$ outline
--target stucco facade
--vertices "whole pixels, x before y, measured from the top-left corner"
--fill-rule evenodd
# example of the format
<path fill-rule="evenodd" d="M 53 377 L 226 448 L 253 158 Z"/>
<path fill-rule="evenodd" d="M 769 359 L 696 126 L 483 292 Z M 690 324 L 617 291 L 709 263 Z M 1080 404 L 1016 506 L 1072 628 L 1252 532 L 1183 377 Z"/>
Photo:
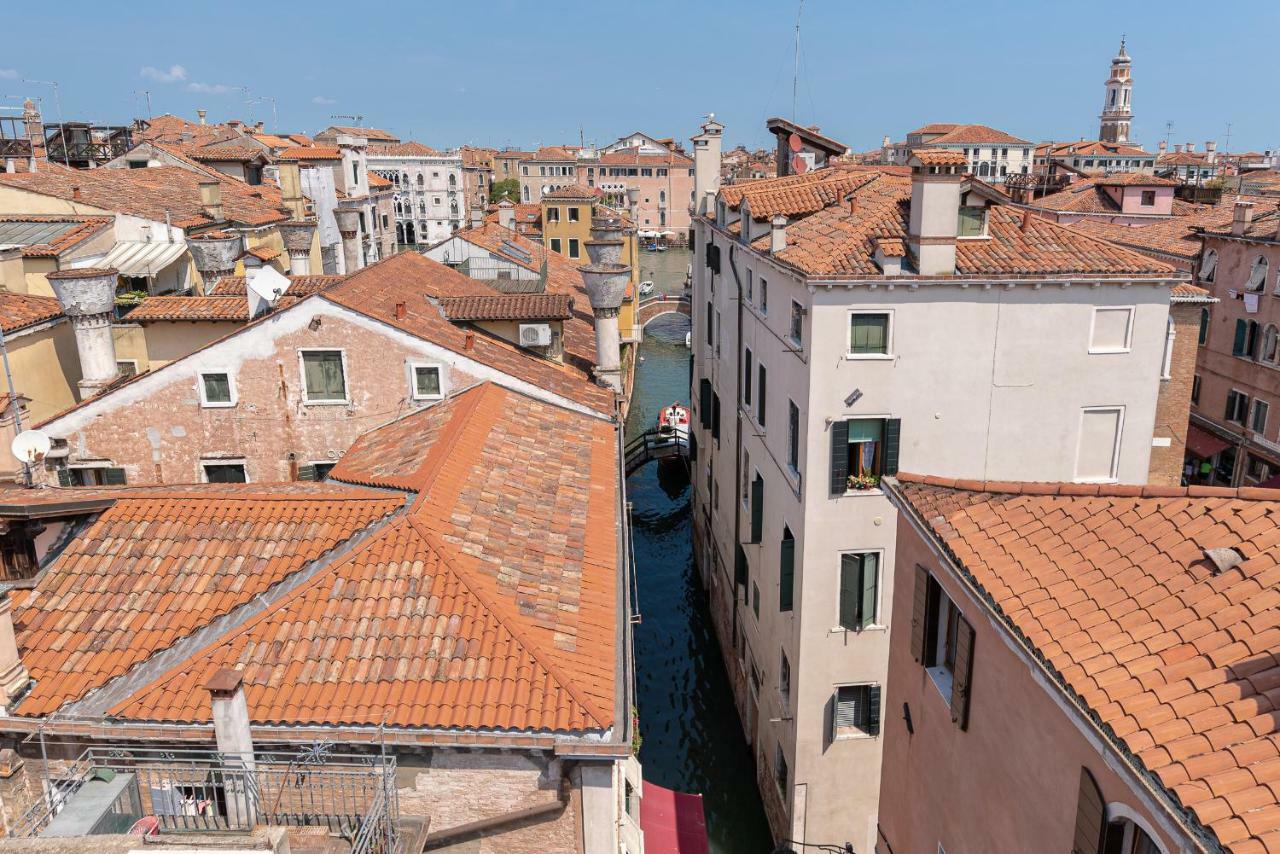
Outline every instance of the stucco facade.
<path fill-rule="evenodd" d="M 408 246 L 429 245 L 444 239 L 463 226 L 467 218 L 467 199 L 461 155 L 426 154 L 427 147 L 407 144 L 383 150 L 371 150 L 368 159 L 370 169 L 393 183 L 392 207 L 396 243 Z M 410 145 L 423 150 L 418 153 L 411 153 Z"/>

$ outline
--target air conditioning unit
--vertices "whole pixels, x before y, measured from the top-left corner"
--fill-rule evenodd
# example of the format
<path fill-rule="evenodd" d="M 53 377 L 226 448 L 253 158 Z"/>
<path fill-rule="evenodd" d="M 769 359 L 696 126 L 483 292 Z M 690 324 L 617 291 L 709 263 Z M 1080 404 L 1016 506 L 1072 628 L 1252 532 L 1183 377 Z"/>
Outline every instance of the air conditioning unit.
<path fill-rule="evenodd" d="M 519 324 L 519 342 L 522 347 L 543 347 L 550 346 L 552 335 L 550 324 Z"/>

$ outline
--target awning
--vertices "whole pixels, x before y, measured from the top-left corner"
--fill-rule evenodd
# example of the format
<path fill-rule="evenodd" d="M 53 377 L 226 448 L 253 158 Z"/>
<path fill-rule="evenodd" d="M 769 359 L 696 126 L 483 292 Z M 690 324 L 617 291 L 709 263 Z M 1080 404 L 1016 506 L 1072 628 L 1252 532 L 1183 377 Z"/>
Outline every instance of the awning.
<path fill-rule="evenodd" d="M 186 243 L 127 241 L 117 243 L 98 266 L 117 269 L 122 276 L 142 276 L 155 275 L 179 259 L 186 251 Z"/>
<path fill-rule="evenodd" d="M 640 823 L 644 836 L 646 854 L 709 854 L 709 846 L 701 794 L 681 793 L 644 781 L 640 813 Z"/>
<path fill-rule="evenodd" d="M 658 232 L 653 230 L 638 230 L 638 236 L 642 238 L 654 238 L 659 236 Z"/>
<path fill-rule="evenodd" d="M 1230 446 L 1230 443 L 1207 431 L 1194 425 L 1189 425 L 1186 447 L 1191 454 L 1201 459 L 1209 459 L 1224 449 Z"/>

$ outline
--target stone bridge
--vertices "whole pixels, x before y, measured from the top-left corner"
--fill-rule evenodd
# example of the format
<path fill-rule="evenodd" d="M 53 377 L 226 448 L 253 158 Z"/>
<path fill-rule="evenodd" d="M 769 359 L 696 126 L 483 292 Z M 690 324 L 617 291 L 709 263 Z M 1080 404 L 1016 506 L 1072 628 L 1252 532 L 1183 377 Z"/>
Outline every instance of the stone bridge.
<path fill-rule="evenodd" d="M 658 294 L 641 299 L 637 306 L 636 317 L 636 324 L 642 328 L 658 317 L 674 313 L 682 314 L 687 317 L 691 315 L 691 299 L 686 295 Z"/>

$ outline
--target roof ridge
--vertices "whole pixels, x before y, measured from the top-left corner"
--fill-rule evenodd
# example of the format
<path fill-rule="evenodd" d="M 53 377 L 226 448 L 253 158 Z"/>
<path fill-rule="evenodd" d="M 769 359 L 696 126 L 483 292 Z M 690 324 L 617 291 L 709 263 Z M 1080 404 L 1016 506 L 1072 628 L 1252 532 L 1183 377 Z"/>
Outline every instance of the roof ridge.
<path fill-rule="evenodd" d="M 416 513 L 428 500 L 429 493 L 446 461 L 450 460 L 463 435 L 475 416 L 481 404 L 491 397 L 499 387 L 490 380 L 467 389 L 455 398 L 455 410 L 441 430 L 440 434 L 417 469 L 405 481 L 418 481 L 418 495 L 410 507 L 410 514 Z M 497 412 L 486 412 L 489 422 L 487 426 L 490 431 L 496 422 Z M 480 443 L 475 451 L 477 455 L 484 443 Z"/>
<path fill-rule="evenodd" d="M 1018 495 L 1082 497 L 1151 498 L 1234 498 L 1249 500 L 1280 501 L 1280 488 L 1244 487 L 1222 487 L 1193 485 L 1184 487 L 1143 484 L 1084 483 L 1049 481 L 1009 481 L 950 478 L 905 472 L 900 472 L 894 477 L 899 481 L 967 492 Z"/>
<path fill-rule="evenodd" d="M 480 603 L 498 619 L 501 624 L 583 709 L 602 728 L 609 726 L 604 722 L 609 719 L 578 687 L 574 681 L 566 677 L 559 664 L 546 655 L 541 645 L 526 635 L 520 616 L 499 600 L 494 599 L 471 578 L 471 573 L 460 565 L 467 556 L 455 547 L 424 526 L 414 515 L 412 509 L 405 519 L 410 526 L 431 545 L 441 552 L 442 562 Z"/>

